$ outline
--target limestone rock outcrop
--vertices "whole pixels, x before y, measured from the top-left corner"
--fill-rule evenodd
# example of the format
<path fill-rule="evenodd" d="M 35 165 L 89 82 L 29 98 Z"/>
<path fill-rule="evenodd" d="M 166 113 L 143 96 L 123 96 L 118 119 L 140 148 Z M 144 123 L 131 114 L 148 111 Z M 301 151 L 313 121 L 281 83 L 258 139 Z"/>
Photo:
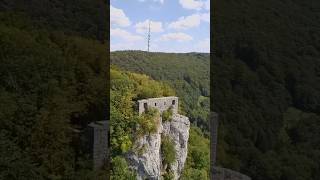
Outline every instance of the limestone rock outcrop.
<path fill-rule="evenodd" d="M 160 125 L 158 128 L 156 133 L 152 134 L 145 135 L 137 140 L 135 143 L 136 148 L 142 151 L 129 152 L 126 157 L 128 161 L 131 168 L 135 169 L 137 173 L 137 179 L 140 180 L 148 179 L 153 180 L 160 180 L 162 174 L 164 170 L 162 162 L 163 158 L 161 154 L 161 136 L 169 136 L 173 140 L 176 153 L 176 157 L 174 162 L 170 166 L 173 173 L 174 173 L 175 179 L 179 178 L 182 172 L 187 157 L 190 123 L 188 117 L 178 114 L 173 114 L 171 121 L 162 122 L 162 120 L 160 117 Z"/>
<path fill-rule="evenodd" d="M 176 161 L 171 165 L 171 169 L 172 169 L 174 173 L 176 178 L 180 177 L 187 157 L 187 154 L 188 148 L 187 148 L 189 136 L 190 123 L 187 117 L 178 114 L 174 114 L 172 118 L 172 121 L 163 123 L 163 128 L 162 133 L 171 137 L 175 145 L 176 157 Z"/>

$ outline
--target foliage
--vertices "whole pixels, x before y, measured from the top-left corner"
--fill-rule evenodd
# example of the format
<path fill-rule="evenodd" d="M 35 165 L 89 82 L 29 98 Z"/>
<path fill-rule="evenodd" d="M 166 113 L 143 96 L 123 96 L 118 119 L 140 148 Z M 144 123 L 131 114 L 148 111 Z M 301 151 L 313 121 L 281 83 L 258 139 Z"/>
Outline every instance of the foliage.
<path fill-rule="evenodd" d="M 198 179 L 205 180 L 209 180 L 209 176 L 208 171 L 207 171 L 203 169 L 188 168 L 184 170 L 184 173 L 180 179 L 183 180 L 191 180 Z"/>
<path fill-rule="evenodd" d="M 138 122 L 139 126 L 136 131 L 138 135 L 143 135 L 149 133 L 156 133 L 158 128 L 160 125 L 159 117 L 159 113 L 157 109 L 149 107 L 146 111 L 141 114 L 137 119 L 138 119 Z"/>
<path fill-rule="evenodd" d="M 168 136 L 162 136 L 161 143 L 161 152 L 163 156 L 163 163 L 169 165 L 174 162 L 176 157 L 176 153 L 173 140 Z"/>
<path fill-rule="evenodd" d="M 113 155 L 118 155 L 126 152 L 132 148 L 134 139 L 148 133 L 155 133 L 159 125 L 158 110 L 150 108 L 140 116 L 138 114 L 135 105 L 135 100 L 142 98 L 160 97 L 168 95 L 173 95 L 174 91 L 166 84 L 159 82 L 153 80 L 146 75 L 127 72 L 119 70 L 115 67 L 110 68 L 111 83 L 110 84 L 111 88 L 110 93 L 110 105 L 111 113 L 110 117 L 111 121 L 110 127 L 111 147 L 111 151 Z"/>
<path fill-rule="evenodd" d="M 208 125 L 207 120 L 210 106 L 209 105 L 209 90 L 210 92 L 209 83 L 209 71 L 210 63 L 209 54 L 201 53 L 188 53 L 184 54 L 164 53 L 155 53 L 139 51 L 119 51 L 115 52 L 111 52 L 111 58 L 110 56 L 111 63 L 124 70 L 128 70 L 134 72 L 146 74 L 152 77 L 153 79 L 163 81 L 171 85 L 176 91 L 183 112 L 178 112 L 181 113 L 186 112 L 186 114 L 190 119 L 190 121 L 208 132 Z"/>
<path fill-rule="evenodd" d="M 162 119 L 164 122 L 169 121 L 173 120 L 172 119 L 173 111 L 172 106 L 166 110 L 162 112 Z"/>
<path fill-rule="evenodd" d="M 135 180 L 136 178 L 136 176 L 134 172 L 130 170 L 125 159 L 121 157 L 117 156 L 113 158 L 111 162 L 112 166 L 111 174 L 110 179 L 113 180 Z"/>
<path fill-rule="evenodd" d="M 201 135 L 197 135 L 197 141 L 189 140 L 188 145 L 189 152 L 191 147 L 195 147 L 193 149 L 195 156 L 202 151 L 206 154 L 201 154 L 203 159 L 194 160 L 191 156 L 192 153 L 188 152 L 189 165 L 191 163 L 195 164 L 199 162 L 202 165 L 190 167 L 186 166 L 187 172 L 190 174 L 189 179 L 205 179 L 204 177 L 208 178 L 209 172 L 209 166 L 208 162 L 209 158 L 209 141 L 206 137 L 208 133 L 208 125 L 207 120 L 210 106 L 209 95 L 209 54 L 190 53 L 184 54 L 162 53 L 148 53 L 140 51 L 120 51 L 111 53 L 111 63 L 122 69 L 129 70 L 135 72 L 147 74 L 151 76 L 152 78 L 166 82 L 172 86 L 176 91 L 179 97 L 180 107 L 184 111 L 186 111 L 186 115 L 194 125 L 201 127 L 204 132 L 203 134 L 198 128 L 197 132 Z M 165 117 L 170 117 L 170 112 L 165 111 L 162 115 L 163 120 L 170 119 Z M 196 136 L 193 127 L 189 132 L 194 134 L 189 136 Z M 199 151 L 197 151 L 197 146 L 201 147 Z M 179 113 L 184 114 L 182 113 L 180 108 Z"/>
<path fill-rule="evenodd" d="M 107 75 L 105 46 L 94 38 L 84 37 L 75 31 L 67 33 L 58 29 L 54 30 L 47 26 L 36 26 L 33 18 L 27 13 L 3 11 L 0 14 L 0 97 L 0 125 L 1 151 L 0 155 L 1 163 L 0 179 L 74 179 L 77 173 L 85 172 L 94 173 L 90 168 L 76 169 L 80 163 L 75 157 L 76 153 L 71 145 L 72 137 L 71 128 L 75 125 L 80 127 L 94 121 L 103 119 L 106 112 L 106 81 Z M 7 8 L 15 3 L 5 2 Z M 0 2 L 1 10 L 4 4 Z M 42 14 L 37 17 L 41 19 Z M 19 4 L 24 8 L 23 4 Z"/>
<path fill-rule="evenodd" d="M 171 171 L 167 172 L 163 175 L 163 180 L 174 180 L 174 173 Z"/>
<path fill-rule="evenodd" d="M 10 0 L 2 0 L 0 4 L 0 11 L 9 15 L 0 20 L 4 23 L 16 26 L 20 28 L 37 29 L 47 29 L 53 31 L 58 31 L 66 33 L 69 35 L 74 35 L 91 39 L 98 39 L 104 42 L 107 38 L 107 7 L 108 9 L 107 2 L 102 1 L 82 0 L 76 1 L 52 0 L 30 1 L 27 3 L 22 0 L 15 0 L 14 2 Z M 23 23 L 31 24 L 33 25 L 28 27 Z"/>
<path fill-rule="evenodd" d="M 209 139 L 205 138 L 203 134 L 199 128 L 194 126 L 191 126 L 189 133 L 188 152 L 187 160 L 186 161 L 182 176 L 181 178 L 184 179 L 209 179 L 209 175 L 210 159 Z"/>
<path fill-rule="evenodd" d="M 244 173 L 255 179 L 281 180 L 288 179 L 318 179 L 320 162 L 319 150 L 319 143 L 320 101 L 320 83 L 319 75 L 320 63 L 319 59 L 320 51 L 319 31 L 317 30 L 319 13 L 317 10 L 320 6 L 318 1 L 277 0 L 259 1 L 250 0 L 243 1 L 229 0 L 217 4 L 215 15 L 220 18 L 214 18 L 215 34 L 213 41 L 215 52 L 211 66 L 212 87 L 212 106 L 220 115 L 219 130 L 218 164 Z"/>

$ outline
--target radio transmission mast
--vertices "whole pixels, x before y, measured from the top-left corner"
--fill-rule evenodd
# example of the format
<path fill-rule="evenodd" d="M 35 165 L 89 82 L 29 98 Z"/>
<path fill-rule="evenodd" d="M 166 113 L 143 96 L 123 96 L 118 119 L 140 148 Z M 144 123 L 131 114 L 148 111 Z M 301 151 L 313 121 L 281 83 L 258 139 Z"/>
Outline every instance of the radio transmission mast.
<path fill-rule="evenodd" d="M 149 23 L 148 36 L 148 51 L 149 53 L 150 45 L 150 21 L 149 19 Z"/>

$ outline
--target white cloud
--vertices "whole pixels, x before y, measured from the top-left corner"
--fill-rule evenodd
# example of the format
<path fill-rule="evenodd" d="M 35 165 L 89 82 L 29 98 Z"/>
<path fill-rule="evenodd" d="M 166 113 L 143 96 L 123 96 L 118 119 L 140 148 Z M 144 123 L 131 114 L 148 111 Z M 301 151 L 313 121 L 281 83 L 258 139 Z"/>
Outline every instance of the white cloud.
<path fill-rule="evenodd" d="M 186 9 L 201 10 L 205 3 L 203 1 L 199 0 L 179 0 L 179 2 L 182 6 L 182 7 Z"/>
<path fill-rule="evenodd" d="M 192 27 L 196 27 L 200 25 L 201 16 L 197 14 L 195 14 L 185 17 L 181 17 L 176 21 L 169 24 L 169 28 L 174 29 L 187 29 Z"/>
<path fill-rule="evenodd" d="M 158 2 L 162 4 L 164 3 L 164 0 L 153 0 L 154 2 Z M 144 2 L 148 0 L 146 0 L 139 0 L 137 1 Z"/>
<path fill-rule="evenodd" d="M 123 10 L 121 9 L 116 8 L 111 5 L 110 8 L 110 21 L 111 25 L 119 26 L 122 27 L 126 27 L 130 25 L 131 23 L 129 19 L 125 14 Z"/>
<path fill-rule="evenodd" d="M 201 20 L 202 20 L 209 23 L 210 21 L 210 13 L 204 13 L 202 14 L 201 15 Z"/>
<path fill-rule="evenodd" d="M 110 29 L 110 35 L 113 39 L 113 37 L 117 37 L 122 39 L 127 42 L 134 42 L 143 40 L 143 37 L 137 35 L 133 35 L 132 33 L 126 31 L 119 28 L 114 28 L 116 29 Z"/>
<path fill-rule="evenodd" d="M 162 35 L 160 38 L 161 41 L 170 41 L 172 40 L 180 42 L 191 41 L 193 39 L 190 35 L 183 33 L 167 33 L 169 34 Z"/>
<path fill-rule="evenodd" d="M 144 22 L 139 22 L 135 25 L 136 31 L 136 32 L 140 33 L 144 33 L 148 31 L 149 27 L 149 20 L 145 20 Z M 150 21 L 150 31 L 153 32 L 162 32 L 164 31 L 162 26 L 162 22 L 152 21 Z"/>
<path fill-rule="evenodd" d="M 195 51 L 198 52 L 210 52 L 210 40 L 211 39 L 207 38 L 203 40 L 202 40 L 197 43 L 196 43 L 195 47 Z"/>
<path fill-rule="evenodd" d="M 204 5 L 206 10 L 210 10 L 210 0 L 208 0 L 204 3 L 206 4 Z"/>
<path fill-rule="evenodd" d="M 181 30 L 190 28 L 194 27 L 198 27 L 200 24 L 201 20 L 206 22 L 210 22 L 210 13 L 204 13 L 200 14 L 195 14 L 185 17 L 181 17 L 176 21 L 169 24 L 168 26 L 170 29 L 174 29 Z"/>

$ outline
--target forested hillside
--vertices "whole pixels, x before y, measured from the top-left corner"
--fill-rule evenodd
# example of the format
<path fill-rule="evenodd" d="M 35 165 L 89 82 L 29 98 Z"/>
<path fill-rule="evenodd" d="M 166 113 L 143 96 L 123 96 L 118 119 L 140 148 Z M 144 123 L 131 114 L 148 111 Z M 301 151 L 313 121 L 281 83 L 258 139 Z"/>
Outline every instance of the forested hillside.
<path fill-rule="evenodd" d="M 0 3 L 0 12 L 4 13 L 12 17 L 16 17 L 15 21 L 10 21 L 13 23 L 22 28 L 26 28 L 31 29 L 44 28 L 51 31 L 53 30 L 57 30 L 69 35 L 75 35 L 92 39 L 97 39 L 103 41 L 107 40 L 108 34 L 108 26 L 107 17 L 108 9 L 107 2 L 99 0 L 70 0 L 66 1 L 60 0 L 32 0 L 28 1 L 20 0 L 2 0 Z M 8 16 L 2 17 L 1 21 L 6 22 L 8 21 Z"/>
<path fill-rule="evenodd" d="M 190 137 L 188 145 L 188 155 L 183 174 L 181 178 L 186 180 L 191 179 L 209 179 L 209 170 L 210 154 L 208 134 L 208 124 L 207 120 L 210 106 L 209 105 L 209 54 L 194 53 L 184 54 L 162 53 L 149 53 L 141 51 L 120 51 L 111 53 L 111 64 L 118 68 L 140 73 L 146 74 L 155 79 L 165 83 L 169 84 L 179 98 L 181 103 L 180 102 L 181 113 L 185 113 L 193 124 L 190 130 Z"/>
<path fill-rule="evenodd" d="M 320 175 L 320 79 L 320 15 L 319 11 L 320 5 L 319 1 L 309 0 L 304 1 L 292 0 L 277 0 L 257 1 L 253 0 L 241 1 L 232 0 L 216 2 L 214 6 L 214 16 L 212 24 L 214 28 L 213 37 L 215 54 L 211 65 L 212 89 L 212 108 L 220 114 L 220 138 L 224 139 L 224 144 L 219 143 L 219 149 L 218 160 L 221 165 L 237 170 L 250 176 L 254 179 L 264 180 L 294 180 L 319 179 Z"/>
<path fill-rule="evenodd" d="M 204 130 L 208 131 L 208 125 L 207 121 L 209 109 L 209 84 L 210 80 L 209 75 L 209 54 L 195 53 L 180 54 L 168 53 L 149 53 L 141 51 L 120 51 L 111 53 L 111 64 L 117 65 L 117 67 L 134 72 L 143 73 L 149 75 L 154 79 L 166 82 L 174 89 L 182 102 L 182 107 L 190 118 L 191 122 L 202 128 Z"/>
<path fill-rule="evenodd" d="M 111 179 L 135 179 L 135 172 L 130 170 L 124 156 L 128 151 L 140 152 L 144 149 L 137 149 L 134 145 L 136 140 L 144 135 L 157 132 L 158 127 L 159 125 L 155 117 L 155 113 L 153 112 L 139 116 L 136 105 L 136 101 L 140 99 L 159 97 L 170 96 L 175 95 L 175 91 L 167 84 L 160 81 L 156 81 L 145 75 L 120 70 L 116 67 L 112 67 L 110 71 L 111 85 L 110 100 L 111 114 L 110 118 L 111 122 L 110 127 L 110 135 L 112 164 Z M 188 144 L 188 156 L 186 161 L 182 178 L 186 180 L 197 179 L 202 179 L 204 180 L 209 178 L 209 141 L 203 134 L 199 128 L 193 126 L 190 130 L 190 136 Z"/>
<path fill-rule="evenodd" d="M 90 122 L 104 119 L 107 109 L 107 67 L 107 46 L 102 44 L 102 38 L 96 38 L 99 33 L 97 28 L 90 29 L 100 15 L 98 11 L 95 12 L 95 8 L 86 3 L 75 3 L 67 9 L 63 5 L 66 1 L 0 1 L 0 8 L 0 108 L 0 179 L 96 179 L 105 176 L 107 172 L 94 172 L 86 159 L 76 159 L 76 154 L 72 144 L 72 129 L 76 124 L 78 128 Z M 76 19 L 71 9 L 77 9 Z"/>

